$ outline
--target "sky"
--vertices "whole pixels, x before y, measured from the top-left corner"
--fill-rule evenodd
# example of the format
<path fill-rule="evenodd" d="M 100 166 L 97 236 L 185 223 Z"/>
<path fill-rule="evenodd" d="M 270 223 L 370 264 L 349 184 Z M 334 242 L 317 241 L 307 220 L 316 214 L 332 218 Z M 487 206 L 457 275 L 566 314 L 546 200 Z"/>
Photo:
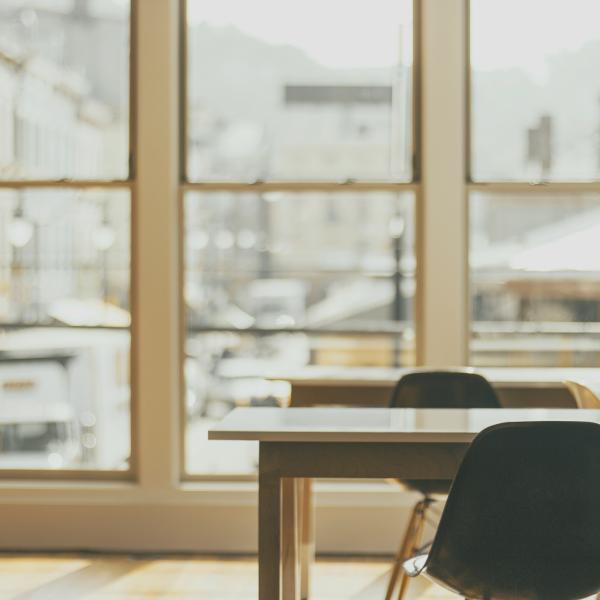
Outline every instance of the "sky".
<path fill-rule="evenodd" d="M 600 40 L 600 0 L 471 0 L 471 60 L 474 68 L 489 70 L 516 67 L 521 67 L 535 77 L 544 78 L 546 59 L 553 54 L 578 50 L 587 42 Z"/>
<path fill-rule="evenodd" d="M 404 23 L 406 32 L 411 22 L 411 1 L 405 0 L 188 0 L 189 22 L 193 24 L 204 22 L 214 25 L 233 25 L 246 33 L 275 44 L 287 43 L 300 48 L 322 64 L 332 67 L 372 67 L 393 65 L 397 62 L 400 26 Z M 472 28 L 472 65 L 480 70 L 521 67 L 535 77 L 543 77 L 546 58 L 552 53 L 576 50 L 588 41 L 600 39 L 600 0 L 471 0 Z M 404 63 L 410 60 L 410 39 L 405 38 Z"/>
<path fill-rule="evenodd" d="M 207 23 L 214 26 L 233 25 L 244 32 L 273 44 L 287 44 L 301 48 L 312 58 L 329 67 L 382 67 L 397 64 L 401 26 L 410 31 L 411 3 L 401 0 L 293 0 L 188 0 L 188 16 L 190 24 Z M 410 39 L 405 38 L 404 62 L 410 62 Z"/>
<path fill-rule="evenodd" d="M 24 10 L 41 8 L 63 12 L 69 12 L 78 0 L 0 0 L 0 12 L 5 11 L 11 11 L 15 9 L 20 9 Z M 130 0 L 91 0 L 91 6 L 94 13 L 110 16 L 121 16 L 125 15 L 129 12 Z"/>
<path fill-rule="evenodd" d="M 410 63 L 412 0 L 188 0 L 188 16 L 190 24 L 205 22 L 216 26 L 233 25 L 246 33 L 273 44 L 287 44 L 301 48 L 312 58 L 326 66 L 340 68 L 383 67 L 398 64 L 400 29 L 404 31 L 402 58 L 404 63 Z M 600 0 L 471 0 L 471 59 L 474 69 L 485 70 L 520 67 L 534 77 L 544 78 L 546 58 L 556 53 L 577 50 L 587 42 L 600 40 Z M 75 0 L 0 0 L 2 8 L 50 6 L 54 8 L 69 7 Z M 94 9 L 126 11 L 130 0 L 93 0 Z"/>

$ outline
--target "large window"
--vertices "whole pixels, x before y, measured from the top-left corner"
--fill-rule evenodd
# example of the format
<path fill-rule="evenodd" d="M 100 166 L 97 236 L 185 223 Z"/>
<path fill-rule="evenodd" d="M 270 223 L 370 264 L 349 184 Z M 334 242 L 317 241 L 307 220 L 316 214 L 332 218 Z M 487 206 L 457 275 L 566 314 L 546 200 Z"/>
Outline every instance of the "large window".
<path fill-rule="evenodd" d="M 120 532 L 121 548 L 234 549 L 247 553 L 256 541 L 249 516 L 255 495 L 251 484 L 175 485 L 181 477 L 231 480 L 255 472 L 256 447 L 207 441 L 206 428 L 237 405 L 284 406 L 291 400 L 285 374 L 305 367 L 452 365 L 600 366 L 600 265 L 596 264 L 600 198 L 600 68 L 597 0 L 417 0 L 398 0 L 362 2 L 278 0 L 0 0 L 0 471 L 6 548 L 51 539 L 53 547 L 101 547 L 108 517 Z M 379 498 L 368 501 L 383 532 L 390 518 Z M 337 527 L 322 527 L 327 549 L 336 548 Z M 14 482 L 39 477 L 80 481 Z M 82 479 L 130 481 L 86 484 Z M 194 517 L 178 528 L 187 509 Z M 156 508 L 166 526 L 156 528 Z M 224 501 L 223 490 L 237 490 Z"/>
<path fill-rule="evenodd" d="M 0 469 L 58 469 L 127 470 L 130 451 L 130 388 L 129 384 L 130 268 L 129 99 L 129 2 L 89 0 L 46 2 L 39 0 L 4 0 L 0 7 Z"/>
<path fill-rule="evenodd" d="M 598 186 L 591 182 L 600 179 L 600 79 L 595 75 L 600 68 L 600 35 L 594 25 L 600 17 L 600 5 L 587 0 L 568 2 L 471 0 L 471 178 L 470 204 L 471 332 L 471 360 L 475 365 L 570 366 L 597 366 L 600 361 L 600 293 L 595 283 L 600 273 L 600 265 L 594 265 L 596 232 L 600 220 Z"/>
<path fill-rule="evenodd" d="M 255 448 L 234 444 L 206 445 L 206 428 L 230 409 L 240 405 L 287 405 L 290 388 L 277 379 L 305 365 L 415 365 L 414 301 L 415 287 L 413 152 L 412 85 L 412 3 L 407 1 L 378 0 L 371 5 L 263 0 L 251 6 L 241 0 L 203 2 L 187 0 L 187 180 L 184 196 L 185 238 L 185 301 L 188 334 L 185 357 L 187 427 L 185 468 L 189 474 L 252 473 L 256 462 Z"/>

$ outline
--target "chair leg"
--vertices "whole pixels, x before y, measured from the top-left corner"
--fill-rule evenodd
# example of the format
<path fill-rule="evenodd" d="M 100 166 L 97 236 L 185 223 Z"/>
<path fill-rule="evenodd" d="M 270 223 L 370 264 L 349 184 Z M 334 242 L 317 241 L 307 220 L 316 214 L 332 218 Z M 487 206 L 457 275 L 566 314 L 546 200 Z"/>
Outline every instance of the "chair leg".
<path fill-rule="evenodd" d="M 393 594 L 395 589 L 398 578 L 402 568 L 402 564 L 405 559 L 407 552 L 414 530 L 418 514 L 420 502 L 414 506 L 412 511 L 398 551 L 394 559 L 394 562 L 388 585 L 386 592 L 385 600 L 391 600 Z"/>
<path fill-rule="evenodd" d="M 417 517 L 414 532 L 408 552 L 405 559 L 409 559 L 420 546 L 426 522 L 426 513 L 431 501 L 426 498 L 417 505 Z M 397 600 L 403 600 L 406 593 L 409 580 L 409 576 L 403 570 L 400 582 L 400 588 L 398 593 Z"/>
<path fill-rule="evenodd" d="M 426 510 L 430 502 L 429 498 L 418 502 L 413 509 L 398 552 L 394 560 L 394 563 L 386 592 L 385 600 L 391 600 L 399 578 L 400 580 L 400 599 L 403 597 L 406 586 L 405 582 L 408 578 L 402 567 L 403 562 L 408 559 L 419 545 L 425 521 Z"/>

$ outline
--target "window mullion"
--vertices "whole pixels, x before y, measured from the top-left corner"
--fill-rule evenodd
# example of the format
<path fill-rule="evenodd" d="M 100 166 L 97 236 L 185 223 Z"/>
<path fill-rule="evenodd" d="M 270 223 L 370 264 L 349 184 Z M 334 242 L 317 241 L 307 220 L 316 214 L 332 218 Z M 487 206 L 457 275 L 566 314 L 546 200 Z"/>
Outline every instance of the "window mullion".
<path fill-rule="evenodd" d="M 434 366 L 465 364 L 467 356 L 468 295 L 467 262 L 467 212 L 465 188 L 466 123 L 465 114 L 466 86 L 466 0 L 423 0 L 421 21 L 422 67 L 422 93 L 423 191 L 418 214 L 420 277 L 421 290 L 420 321 L 423 325 L 419 341 L 421 363 Z"/>
<path fill-rule="evenodd" d="M 133 416 L 137 455 L 137 471 L 140 482 L 145 488 L 164 489 L 177 485 L 179 475 L 179 423 L 178 418 L 180 385 L 179 345 L 178 204 L 177 200 L 178 178 L 178 85 L 178 0 L 152 0 L 139 3 L 137 9 L 137 134 L 137 180 L 134 201 L 134 309 L 133 333 L 135 357 L 133 377 L 134 391 L 137 395 L 136 411 Z"/>

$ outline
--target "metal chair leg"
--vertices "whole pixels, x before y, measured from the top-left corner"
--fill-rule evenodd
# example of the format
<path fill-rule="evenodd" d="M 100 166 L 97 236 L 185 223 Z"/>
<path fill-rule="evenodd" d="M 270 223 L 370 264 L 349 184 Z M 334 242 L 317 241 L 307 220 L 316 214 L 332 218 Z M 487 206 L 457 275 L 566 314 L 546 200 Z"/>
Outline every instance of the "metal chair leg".
<path fill-rule="evenodd" d="M 418 504 L 417 517 L 414 533 L 412 540 L 405 559 L 409 559 L 420 546 L 426 522 L 426 514 L 431 501 L 430 499 L 426 498 Z M 403 600 L 406 593 L 409 580 L 410 579 L 407 573 L 403 571 L 400 583 L 400 588 L 398 593 L 397 600 Z"/>
<path fill-rule="evenodd" d="M 414 505 L 398 551 L 394 559 L 394 562 L 388 585 L 386 592 L 385 600 L 391 600 L 393 594 L 401 571 L 403 562 L 407 554 L 408 548 L 412 538 L 421 502 Z"/>

